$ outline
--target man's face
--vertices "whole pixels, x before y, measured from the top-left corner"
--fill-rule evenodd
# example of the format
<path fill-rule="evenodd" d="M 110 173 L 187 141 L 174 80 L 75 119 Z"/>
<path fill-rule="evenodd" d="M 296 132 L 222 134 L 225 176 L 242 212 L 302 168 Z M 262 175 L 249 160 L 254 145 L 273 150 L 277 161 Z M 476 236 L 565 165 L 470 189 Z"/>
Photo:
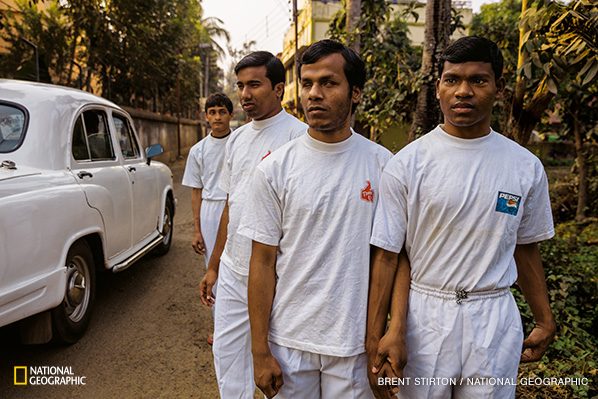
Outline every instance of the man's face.
<path fill-rule="evenodd" d="M 222 106 L 214 106 L 207 108 L 206 114 L 206 118 L 212 130 L 212 132 L 217 134 L 228 133 L 230 126 L 230 121 L 233 114 L 229 113 L 227 108 Z"/>
<path fill-rule="evenodd" d="M 447 132 L 456 136 L 465 138 L 488 133 L 493 105 L 498 94 L 502 89 L 505 83 L 501 78 L 497 83 L 491 64 L 484 62 L 477 62 L 453 63 L 445 61 L 443 72 L 436 84 L 436 96 L 440 103 L 440 107 L 444 116 L 444 127 Z"/>
<path fill-rule="evenodd" d="M 279 83 L 273 88 L 271 82 L 266 76 L 266 66 L 260 66 L 258 67 L 247 67 L 240 70 L 237 75 L 237 86 L 240 102 L 243 109 L 249 117 L 255 120 L 259 120 L 266 119 L 275 115 L 281 110 L 281 100 L 284 83 Z"/>
<path fill-rule="evenodd" d="M 345 61 L 341 54 L 335 53 L 324 57 L 312 64 L 301 65 L 301 102 L 310 128 L 323 133 L 335 133 L 350 123 L 352 102 L 359 102 L 361 94 L 360 89 L 355 87 L 351 90 L 343 69 Z"/>

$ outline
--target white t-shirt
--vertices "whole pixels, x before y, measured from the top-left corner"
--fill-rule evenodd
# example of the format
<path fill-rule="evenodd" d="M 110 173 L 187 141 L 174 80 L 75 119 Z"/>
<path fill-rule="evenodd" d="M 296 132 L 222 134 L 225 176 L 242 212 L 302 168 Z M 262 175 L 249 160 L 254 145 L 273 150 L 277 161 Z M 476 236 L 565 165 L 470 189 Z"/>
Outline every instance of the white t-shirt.
<path fill-rule="evenodd" d="M 250 198 L 238 232 L 255 241 L 278 247 L 276 267 L 277 281 L 270 322 L 270 340 L 276 344 L 309 352 L 342 357 L 353 356 L 364 352 L 364 347 L 368 294 L 370 249 L 369 242 L 382 169 L 392 155 L 387 149 L 354 133 L 351 137 L 339 143 L 330 144 L 315 140 L 307 134 L 285 145 L 258 166 L 254 176 Z"/>
<path fill-rule="evenodd" d="M 242 213 L 247 201 L 246 191 L 256 166 L 263 159 L 267 157 L 278 148 L 307 131 L 308 126 L 283 110 L 279 114 L 267 119 L 258 121 L 253 121 L 237 129 L 231 136 L 226 146 L 226 154 L 220 186 L 228 195 L 229 220 L 226 245 L 221 257 L 221 262 L 235 272 L 244 276 L 248 275 L 251 252 L 251 240 L 236 233 L 241 219 Z"/>
<path fill-rule="evenodd" d="M 210 134 L 191 147 L 188 156 L 183 177 L 182 184 L 189 187 L 202 189 L 202 200 L 226 200 L 226 194 L 219 186 L 219 181 L 223 168 L 225 152 L 225 146 L 230 134 L 222 138 L 218 138 L 214 137 Z"/>
<path fill-rule="evenodd" d="M 408 145 L 390 160 L 383 174 L 371 243 L 376 246 L 399 253 L 404 243 L 411 263 L 411 280 L 419 284 L 442 290 L 482 291 L 509 287 L 516 281 L 517 271 L 513 256 L 515 245 L 537 242 L 551 238 L 554 233 L 546 174 L 540 161 L 526 149 L 496 132 L 477 139 L 462 139 L 449 135 L 439 127 Z"/>

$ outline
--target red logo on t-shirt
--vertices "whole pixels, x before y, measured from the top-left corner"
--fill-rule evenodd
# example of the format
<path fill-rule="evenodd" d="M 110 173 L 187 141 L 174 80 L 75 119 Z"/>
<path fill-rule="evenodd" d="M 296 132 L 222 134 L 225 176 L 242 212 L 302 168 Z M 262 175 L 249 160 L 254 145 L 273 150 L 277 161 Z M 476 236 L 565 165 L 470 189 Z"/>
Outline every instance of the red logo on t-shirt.
<path fill-rule="evenodd" d="M 367 184 L 365 188 L 361 190 L 361 199 L 368 202 L 373 202 L 374 200 L 374 193 L 371 187 L 371 183 L 370 180 L 366 180 Z"/>
<path fill-rule="evenodd" d="M 260 159 L 263 160 L 271 154 L 271 152 L 269 149 L 268 152 Z"/>

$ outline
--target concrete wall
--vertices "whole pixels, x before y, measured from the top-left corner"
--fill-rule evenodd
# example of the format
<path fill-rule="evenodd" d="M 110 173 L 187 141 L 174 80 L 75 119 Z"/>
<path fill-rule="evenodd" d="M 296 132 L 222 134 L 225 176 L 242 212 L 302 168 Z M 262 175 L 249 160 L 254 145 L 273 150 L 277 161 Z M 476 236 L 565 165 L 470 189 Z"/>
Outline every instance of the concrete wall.
<path fill-rule="evenodd" d="M 143 149 L 151 144 L 160 143 L 164 148 L 164 153 L 155 159 L 165 163 L 172 163 L 179 157 L 186 157 L 191 146 L 192 146 L 205 135 L 205 122 L 181 118 L 180 121 L 180 137 L 179 133 L 177 118 L 173 116 L 157 114 L 146 111 L 125 107 L 123 108 L 130 114 L 132 118 Z"/>

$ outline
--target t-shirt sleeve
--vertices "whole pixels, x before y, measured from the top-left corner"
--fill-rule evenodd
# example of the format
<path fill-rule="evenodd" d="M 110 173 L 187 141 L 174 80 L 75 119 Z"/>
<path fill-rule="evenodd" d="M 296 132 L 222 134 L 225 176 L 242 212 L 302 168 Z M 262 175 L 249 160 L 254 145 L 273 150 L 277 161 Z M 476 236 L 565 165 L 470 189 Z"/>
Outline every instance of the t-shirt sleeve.
<path fill-rule="evenodd" d="M 371 244 L 383 249 L 397 253 L 402 249 L 405 240 L 407 221 L 407 191 L 405 179 L 402 173 L 396 174 L 389 171 L 388 164 L 381 177 L 379 192 L 379 198 L 375 214 L 371 240 Z"/>
<path fill-rule="evenodd" d="M 253 175 L 252 184 L 248 194 L 248 203 L 244 209 L 239 228 L 238 233 L 254 241 L 269 245 L 276 246 L 279 244 L 282 234 L 282 206 L 276 192 L 262 170 L 258 166 Z"/>
<path fill-rule="evenodd" d="M 184 173 L 182 181 L 182 185 L 189 187 L 201 189 L 204 187 L 202 177 L 201 159 L 202 155 L 202 151 L 198 148 L 192 149 L 188 155 Z"/>
<path fill-rule="evenodd" d="M 220 176 L 218 180 L 218 187 L 223 191 L 228 194 L 230 193 L 231 171 L 232 170 L 231 165 L 231 155 L 232 147 L 231 149 L 232 140 L 229 139 L 226 144 L 225 147 L 224 161 L 222 165 L 222 168 Z"/>
<path fill-rule="evenodd" d="M 554 236 L 554 228 L 550 202 L 547 177 L 542 165 L 538 162 L 536 178 L 529 192 L 524 204 L 522 219 L 517 232 L 517 244 L 527 244 L 546 240 Z"/>

